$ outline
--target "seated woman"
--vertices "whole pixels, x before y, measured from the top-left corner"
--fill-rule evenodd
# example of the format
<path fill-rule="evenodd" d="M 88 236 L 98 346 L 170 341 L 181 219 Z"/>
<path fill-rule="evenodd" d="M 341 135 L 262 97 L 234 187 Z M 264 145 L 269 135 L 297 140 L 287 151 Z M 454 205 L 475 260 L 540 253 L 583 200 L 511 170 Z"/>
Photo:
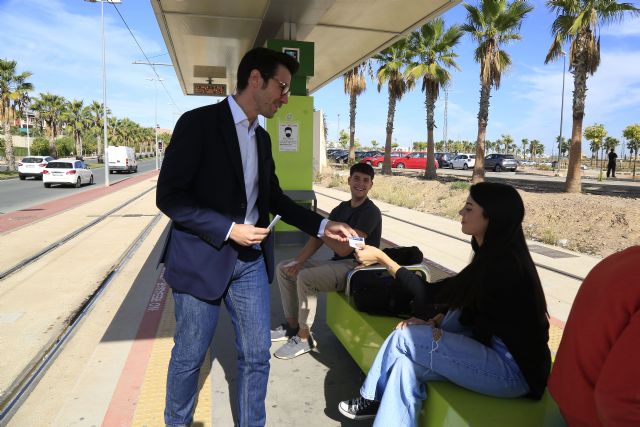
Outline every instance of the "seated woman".
<path fill-rule="evenodd" d="M 544 392 L 551 365 L 550 351 L 547 345 L 549 325 L 545 299 L 540 280 L 527 247 L 522 229 L 524 206 L 521 198 L 513 187 L 496 183 L 478 183 L 470 187 L 470 194 L 460 213 L 463 233 L 472 236 L 471 243 L 474 253 L 471 263 L 457 275 L 434 284 L 425 284 L 419 277 L 397 264 L 377 248 L 366 246 L 356 252 L 356 258 L 364 265 L 379 263 L 385 266 L 401 285 L 416 291 L 428 289 L 436 291 L 438 300 L 445 301 L 449 308 L 446 314 L 427 320 L 412 318 L 400 322 L 381 347 L 360 391 L 361 397 L 339 403 L 339 412 L 351 419 L 375 418 L 374 426 L 415 426 L 422 403 L 426 396 L 426 383 L 432 381 L 449 381 L 476 392 L 492 396 L 510 398 L 524 396 L 539 400 Z"/>

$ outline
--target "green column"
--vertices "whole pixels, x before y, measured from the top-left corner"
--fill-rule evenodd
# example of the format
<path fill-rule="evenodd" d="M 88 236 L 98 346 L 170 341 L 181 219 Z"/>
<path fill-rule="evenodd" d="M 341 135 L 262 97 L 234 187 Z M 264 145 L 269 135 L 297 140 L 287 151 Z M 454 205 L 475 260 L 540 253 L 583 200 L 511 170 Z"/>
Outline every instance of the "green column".
<path fill-rule="evenodd" d="M 282 106 L 274 117 L 266 121 L 267 130 L 271 137 L 273 157 L 276 165 L 276 170 L 282 189 L 286 191 L 311 191 L 313 182 L 313 97 L 307 95 L 308 91 L 306 85 L 308 78 L 313 75 L 314 59 L 313 43 L 287 40 L 268 40 L 266 48 L 284 52 L 297 58 L 300 63 L 300 67 L 297 73 L 292 77 L 291 92 L 288 103 Z M 300 241 L 293 234 L 297 229 L 281 221 L 276 227 L 279 236 L 284 237 L 278 241 Z M 309 199 L 296 201 L 306 204 L 311 203 Z"/>

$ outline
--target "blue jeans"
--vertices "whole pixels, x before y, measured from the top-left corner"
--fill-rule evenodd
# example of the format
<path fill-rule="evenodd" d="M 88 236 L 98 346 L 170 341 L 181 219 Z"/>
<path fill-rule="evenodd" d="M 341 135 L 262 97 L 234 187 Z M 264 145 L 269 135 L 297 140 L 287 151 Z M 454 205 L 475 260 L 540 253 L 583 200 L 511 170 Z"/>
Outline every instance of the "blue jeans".
<path fill-rule="evenodd" d="M 490 348 L 469 337 L 471 332 L 458 323 L 459 311 L 452 311 L 446 315 L 441 325 L 443 335 L 437 342 L 432 339 L 432 327 L 427 325 L 416 325 L 392 332 L 382 345 L 360 391 L 361 395 L 367 399 L 379 401 L 380 406 L 373 426 L 415 426 L 423 402 L 426 398 L 426 381 L 449 381 L 468 389 L 484 394 L 499 397 L 517 397 L 526 394 L 529 388 L 515 361 L 501 340 L 494 338 Z"/>
<path fill-rule="evenodd" d="M 266 421 L 265 400 L 269 372 L 270 346 L 270 318 L 269 285 L 263 258 L 259 257 L 256 261 L 246 262 L 237 260 L 229 288 L 222 298 L 229 313 L 235 330 L 235 343 L 238 355 L 237 368 L 238 410 L 238 425 L 242 427 L 264 426 Z M 215 331 L 220 309 L 220 301 L 204 301 L 187 294 L 173 291 L 175 306 L 176 329 L 174 337 L 174 344 L 168 370 L 165 415 L 165 424 L 170 427 L 187 426 L 191 423 L 198 389 L 198 380 L 200 369 Z"/>

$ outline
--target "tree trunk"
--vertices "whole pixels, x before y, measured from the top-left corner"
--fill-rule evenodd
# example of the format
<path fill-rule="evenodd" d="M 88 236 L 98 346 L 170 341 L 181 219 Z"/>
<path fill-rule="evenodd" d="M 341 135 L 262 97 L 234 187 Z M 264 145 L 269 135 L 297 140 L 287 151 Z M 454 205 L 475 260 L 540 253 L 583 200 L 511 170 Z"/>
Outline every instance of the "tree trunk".
<path fill-rule="evenodd" d="M 50 127 L 50 134 L 51 136 L 49 142 L 49 155 L 55 158 L 57 158 L 57 148 L 55 144 L 56 136 L 57 136 L 56 129 L 56 125 L 53 121 L 49 123 Z"/>
<path fill-rule="evenodd" d="M 582 131 L 587 85 L 587 73 L 588 69 L 587 58 L 587 45 L 588 41 L 586 33 L 581 31 L 578 35 L 573 49 L 575 49 L 573 70 L 571 71 L 574 75 L 573 110 L 572 138 L 569 153 L 569 162 L 567 172 L 567 177 L 565 183 L 565 192 L 572 193 L 577 193 L 581 192 L 581 157 Z"/>
<path fill-rule="evenodd" d="M 8 171 L 16 171 L 16 166 L 14 152 L 13 142 L 11 132 L 11 127 L 9 121 L 5 121 L 3 124 L 5 140 L 5 154 L 7 159 L 8 165 Z"/>
<path fill-rule="evenodd" d="M 357 97 L 353 90 L 350 94 L 350 140 L 349 145 L 348 164 L 352 166 L 355 162 L 355 129 L 356 113 Z"/>
<path fill-rule="evenodd" d="M 390 158 L 392 139 L 394 118 L 396 105 L 396 98 L 389 92 L 388 113 L 386 127 L 385 153 L 383 162 L 382 171 L 382 175 L 392 175 L 391 166 L 391 158 Z"/>
<path fill-rule="evenodd" d="M 488 118 L 490 94 L 490 84 L 481 84 L 479 113 L 478 114 L 478 132 L 476 144 L 476 157 L 472 177 L 472 183 L 476 183 L 484 181 L 484 160 L 485 146 L 486 130 L 488 122 Z"/>
<path fill-rule="evenodd" d="M 430 84 L 428 82 L 425 91 L 425 105 L 427 117 L 426 116 L 427 126 L 427 156 L 425 170 L 425 179 L 431 180 L 436 179 L 435 155 L 433 131 L 435 125 L 434 120 L 434 111 L 436 98 L 434 88 L 432 87 L 435 83 Z"/>

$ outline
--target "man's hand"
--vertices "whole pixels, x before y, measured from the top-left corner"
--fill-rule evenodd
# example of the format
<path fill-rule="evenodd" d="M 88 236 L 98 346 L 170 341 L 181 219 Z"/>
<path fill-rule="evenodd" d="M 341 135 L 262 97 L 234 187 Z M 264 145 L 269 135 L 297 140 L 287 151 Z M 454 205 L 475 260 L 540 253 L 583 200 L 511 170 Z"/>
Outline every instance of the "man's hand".
<path fill-rule="evenodd" d="M 268 228 L 260 228 L 250 224 L 235 224 L 232 228 L 229 238 L 238 244 L 244 246 L 250 246 L 261 243 L 269 233 Z"/>
<path fill-rule="evenodd" d="M 329 220 L 326 225 L 324 232 L 324 235 L 329 238 L 343 242 L 346 242 L 350 236 L 357 236 L 357 234 L 348 224 Z"/>

